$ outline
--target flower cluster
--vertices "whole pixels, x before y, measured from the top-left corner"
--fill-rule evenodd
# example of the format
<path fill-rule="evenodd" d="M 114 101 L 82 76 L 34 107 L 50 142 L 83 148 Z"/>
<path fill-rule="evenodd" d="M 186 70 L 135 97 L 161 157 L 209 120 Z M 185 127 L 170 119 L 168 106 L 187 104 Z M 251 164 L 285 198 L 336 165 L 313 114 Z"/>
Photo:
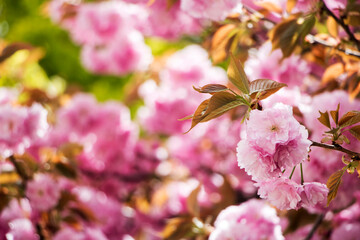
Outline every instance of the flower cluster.
<path fill-rule="evenodd" d="M 280 240 L 284 238 L 281 232 L 280 219 L 276 214 L 275 209 L 267 205 L 264 201 L 252 199 L 237 206 L 231 206 L 225 209 L 220 213 L 215 222 L 215 229 L 211 234 L 209 238 L 210 240 L 233 239 L 245 239 L 250 240 L 263 239 Z"/>
<path fill-rule="evenodd" d="M 246 125 L 245 136 L 238 144 L 237 149 L 238 164 L 242 168 L 257 182 L 260 197 L 268 199 L 273 205 L 280 209 L 296 209 L 302 206 L 314 207 L 315 205 L 324 203 L 328 191 L 325 185 L 316 182 L 303 185 L 298 184 L 290 179 L 285 178 L 284 172 L 291 170 L 306 159 L 308 153 L 308 149 L 311 143 L 308 139 L 308 131 L 293 117 L 292 108 L 279 102 L 271 108 L 266 109 L 262 111 L 254 110 L 250 113 L 249 119 Z"/>

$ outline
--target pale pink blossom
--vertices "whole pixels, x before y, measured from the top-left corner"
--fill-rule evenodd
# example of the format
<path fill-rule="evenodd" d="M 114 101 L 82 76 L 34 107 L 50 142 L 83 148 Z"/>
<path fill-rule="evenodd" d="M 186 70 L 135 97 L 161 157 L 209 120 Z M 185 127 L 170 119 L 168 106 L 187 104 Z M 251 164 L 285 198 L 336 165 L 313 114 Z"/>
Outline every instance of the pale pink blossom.
<path fill-rule="evenodd" d="M 300 56 L 296 55 L 292 55 L 288 58 L 282 59 L 283 57 L 281 50 L 279 49 L 272 51 L 272 47 L 270 42 L 268 41 L 261 46 L 258 50 L 251 51 L 249 57 L 245 63 L 245 70 L 250 80 L 265 78 L 273 80 L 278 82 L 285 83 L 290 87 L 301 86 L 307 79 L 311 69 L 305 60 L 302 60 Z"/>
<path fill-rule="evenodd" d="M 13 154 L 23 154 L 27 148 L 28 148 L 35 142 L 45 136 L 48 129 L 47 116 L 47 112 L 42 106 L 38 104 L 34 104 L 30 107 L 16 107 L 9 104 L 2 104 L 0 107 L 0 148 L 1 152 L 0 156 L 4 157 L 8 157 Z"/>
<path fill-rule="evenodd" d="M 272 107 L 262 111 L 254 110 L 250 113 L 249 119 L 246 124 L 246 136 L 239 142 L 237 150 L 238 163 L 240 168 L 244 168 L 246 172 L 252 176 L 254 180 L 264 180 L 270 177 L 279 176 L 283 170 L 290 169 L 300 163 L 307 157 L 308 149 L 311 143 L 307 138 L 308 134 L 305 128 L 293 116 L 292 107 L 279 103 Z"/>
<path fill-rule="evenodd" d="M 209 239 L 212 240 L 234 239 L 255 240 L 262 239 L 277 240 L 285 239 L 281 233 L 280 220 L 276 214 L 276 210 L 265 204 L 265 201 L 253 199 L 236 206 L 230 206 L 220 212 L 214 224 L 215 230 L 210 234 Z"/>
<path fill-rule="evenodd" d="M 345 239 L 350 240 L 355 240 L 359 239 L 360 228 L 360 224 L 359 222 L 355 222 L 353 223 L 345 223 L 343 224 L 339 227 L 335 229 L 334 230 L 331 235 L 331 240 Z"/>
<path fill-rule="evenodd" d="M 40 238 L 38 234 L 36 232 L 35 228 L 30 220 L 26 218 L 19 218 L 9 222 L 10 231 L 6 234 L 6 239 L 17 240 L 25 240 L 23 239 L 30 240 L 39 240 Z"/>
<path fill-rule="evenodd" d="M 194 18 L 207 19 L 218 21 L 224 20 L 234 8 L 235 6 L 241 2 L 238 0 L 226 0 L 222 1 L 212 0 L 181 0 L 181 9 L 186 12 Z"/>
<path fill-rule="evenodd" d="M 276 207 L 281 210 L 288 209 L 299 209 L 299 204 L 301 200 L 300 193 L 303 191 L 302 186 L 287 178 L 282 177 L 280 178 L 275 178 L 260 182 L 255 185 L 259 187 L 258 193 L 260 197 L 268 200 L 270 204 L 274 205 Z"/>
<path fill-rule="evenodd" d="M 46 211 L 56 206 L 57 203 L 60 197 L 60 190 L 58 185 L 56 181 L 48 174 L 39 173 L 34 175 L 34 179 L 28 182 L 26 186 L 26 196 L 29 200 L 32 208 L 41 211 Z"/>
<path fill-rule="evenodd" d="M 131 31 L 127 35 L 110 42 L 110 43 L 101 46 L 85 45 L 82 50 L 81 57 L 82 62 L 87 69 L 95 73 L 106 74 L 123 75 L 135 71 L 145 71 L 148 67 L 152 60 L 151 50 L 144 42 L 143 36 L 138 31 Z"/>
<path fill-rule="evenodd" d="M 300 195 L 301 197 L 301 202 L 304 207 L 316 207 L 318 204 L 322 207 L 324 207 L 326 203 L 327 197 L 329 190 L 326 186 L 325 184 L 322 184 L 318 182 L 307 182 L 303 184 L 303 193 L 302 191 Z"/>
<path fill-rule="evenodd" d="M 96 228 L 86 227 L 81 231 L 76 230 L 70 227 L 65 227 L 59 231 L 54 235 L 53 240 L 70 240 L 68 239 L 75 240 L 108 240 L 108 239 L 102 232 L 102 231 Z"/>
<path fill-rule="evenodd" d="M 77 43 L 94 45 L 109 44 L 116 39 L 120 39 L 122 38 L 134 30 L 139 28 L 146 23 L 147 15 L 147 11 L 139 5 L 129 4 L 119 1 L 110 1 L 106 2 L 81 4 L 77 10 L 74 27 L 69 29 L 72 34 L 72 36 Z"/>
<path fill-rule="evenodd" d="M 156 36 L 171 40 L 176 39 L 184 35 L 192 35 L 200 33 L 202 29 L 202 25 L 200 21 L 190 16 L 187 12 L 180 9 L 180 1 L 176 2 L 169 8 L 166 0 L 158 0 L 151 4 L 148 8 L 149 13 L 148 24 L 148 29 L 143 31 L 144 35 L 149 36 Z"/>

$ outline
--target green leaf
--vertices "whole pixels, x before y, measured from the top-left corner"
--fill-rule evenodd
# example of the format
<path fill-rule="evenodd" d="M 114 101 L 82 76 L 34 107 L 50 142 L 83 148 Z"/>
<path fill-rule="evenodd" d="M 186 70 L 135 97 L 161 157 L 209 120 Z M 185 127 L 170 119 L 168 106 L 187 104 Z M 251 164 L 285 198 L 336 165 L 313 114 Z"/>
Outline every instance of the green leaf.
<path fill-rule="evenodd" d="M 337 107 L 337 110 L 335 111 L 330 111 L 330 114 L 336 125 L 338 125 L 339 110 L 340 104 L 340 102 Z"/>
<path fill-rule="evenodd" d="M 360 125 L 356 125 L 358 126 L 355 126 L 349 129 L 349 131 L 353 136 L 359 140 L 360 140 Z"/>
<path fill-rule="evenodd" d="M 329 114 L 326 110 L 323 114 L 321 111 L 319 111 L 320 115 L 319 119 L 318 117 L 317 119 L 324 125 L 329 128 L 331 128 L 329 116 Z"/>
<path fill-rule="evenodd" d="M 186 201 L 187 207 L 188 210 L 190 214 L 196 217 L 200 218 L 200 209 L 197 198 L 199 193 L 201 189 L 201 185 L 199 184 L 189 195 Z"/>
<path fill-rule="evenodd" d="M 257 79 L 251 82 L 250 83 L 249 89 L 250 91 L 250 95 L 252 99 L 256 98 L 256 96 L 260 96 L 259 97 L 259 100 L 264 99 L 273 94 L 283 87 L 287 86 L 286 84 L 277 82 L 269 79 Z M 258 94 L 258 93 L 262 93 L 259 95 Z"/>
<path fill-rule="evenodd" d="M 316 20 L 314 15 L 309 15 L 302 18 L 300 14 L 296 14 L 291 16 L 287 19 L 281 22 L 274 27 L 269 33 L 269 37 L 272 43 L 273 49 L 280 48 L 284 56 L 285 57 L 289 57 L 295 49 L 296 46 L 302 42 L 305 37 L 311 30 L 315 24 Z"/>
<path fill-rule="evenodd" d="M 220 84 L 208 84 L 204 86 L 199 88 L 193 87 L 194 89 L 195 90 L 201 93 L 211 93 L 220 92 L 228 90 L 229 89 L 225 86 Z"/>
<path fill-rule="evenodd" d="M 186 133 L 188 132 L 199 123 L 200 123 L 204 115 L 210 101 L 210 99 L 206 99 L 208 100 L 204 100 L 198 107 L 192 117 L 192 123 L 190 128 Z M 188 117 L 186 117 L 182 119 L 188 119 Z"/>
<path fill-rule="evenodd" d="M 330 202 L 336 197 L 338 189 L 341 183 L 341 179 L 343 175 L 347 168 L 347 166 L 342 169 L 332 174 L 329 178 L 326 184 L 329 190 L 329 192 L 327 198 L 327 206 L 329 206 Z"/>
<path fill-rule="evenodd" d="M 248 105 L 247 101 L 243 98 L 227 92 L 218 92 L 214 93 L 212 97 L 202 102 L 196 110 L 194 114 L 193 114 L 191 127 L 186 133 L 188 132 L 200 122 L 206 122 L 210 120 L 220 116 L 230 109 L 243 105 Z M 185 119 L 190 117 L 188 115 Z"/>
<path fill-rule="evenodd" d="M 244 71 L 244 69 L 240 61 L 235 58 L 231 52 L 230 54 L 230 64 L 228 68 L 227 72 L 229 79 L 242 93 L 247 94 L 249 93 L 249 81 Z"/>
<path fill-rule="evenodd" d="M 215 93 L 210 99 L 210 101 L 207 109 L 205 113 L 201 122 L 205 122 L 217 117 L 221 116 L 223 114 L 227 111 L 241 105 L 247 105 L 247 103 L 245 99 L 241 97 L 233 95 L 233 94 L 225 92 L 218 92 L 220 93 Z"/>
<path fill-rule="evenodd" d="M 342 117 L 339 121 L 339 124 L 340 128 L 343 128 L 360 122 L 360 112 L 358 111 L 351 111 L 349 112 L 348 112 L 344 115 Z"/>

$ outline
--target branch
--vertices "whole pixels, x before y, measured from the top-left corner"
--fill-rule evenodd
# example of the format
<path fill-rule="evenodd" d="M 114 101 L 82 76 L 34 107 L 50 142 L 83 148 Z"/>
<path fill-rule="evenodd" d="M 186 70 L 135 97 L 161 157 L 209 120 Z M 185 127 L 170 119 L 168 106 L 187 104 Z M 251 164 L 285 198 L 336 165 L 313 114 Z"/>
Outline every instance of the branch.
<path fill-rule="evenodd" d="M 316 231 L 318 227 L 319 227 L 323 220 L 325 215 L 323 212 L 322 214 L 321 214 L 317 217 L 316 221 L 311 230 L 308 234 L 304 240 L 311 240 L 312 237 Z"/>
<path fill-rule="evenodd" d="M 330 44 L 323 40 L 310 34 L 309 33 L 306 37 L 306 40 L 311 44 L 320 44 L 326 47 L 333 48 L 348 55 L 354 56 L 360 58 L 360 52 L 348 49 L 343 49 Z"/>
<path fill-rule="evenodd" d="M 352 156 L 352 159 L 355 160 L 360 161 L 360 153 L 355 152 L 342 147 L 343 146 L 337 145 L 332 145 L 328 144 L 320 143 L 313 141 L 312 140 L 312 144 L 310 146 L 320 147 L 328 149 L 332 149 L 333 150 L 342 152 Z"/>
<path fill-rule="evenodd" d="M 322 0 L 323 6 L 323 8 L 328 14 L 329 15 L 334 18 L 337 23 L 343 28 L 348 35 L 351 41 L 352 40 L 356 45 L 358 50 L 360 51 L 360 42 L 356 39 L 354 35 L 351 31 L 348 25 L 345 24 L 343 20 L 337 17 L 336 16 L 326 5 L 323 0 Z"/>

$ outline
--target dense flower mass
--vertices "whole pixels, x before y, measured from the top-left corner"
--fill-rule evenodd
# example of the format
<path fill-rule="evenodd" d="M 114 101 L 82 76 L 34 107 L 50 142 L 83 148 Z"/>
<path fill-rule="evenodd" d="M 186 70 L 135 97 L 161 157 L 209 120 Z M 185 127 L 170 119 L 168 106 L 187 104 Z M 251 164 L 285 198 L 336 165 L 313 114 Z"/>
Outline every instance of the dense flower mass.
<path fill-rule="evenodd" d="M 257 200 L 253 199 L 241 204 L 238 206 L 231 206 L 225 209 L 220 213 L 215 222 L 215 229 L 211 234 L 209 238 L 210 240 L 233 239 L 245 239 L 250 240 L 263 239 L 280 240 L 285 238 L 281 235 L 280 218 L 276 215 L 276 211 L 261 200 Z"/>
<path fill-rule="evenodd" d="M 44 174 L 39 174 L 34 175 L 34 180 L 28 182 L 26 190 L 26 194 L 29 199 L 32 208 L 40 211 L 44 211 L 48 210 L 56 205 L 59 199 L 60 195 L 60 190 L 57 183 L 50 175 Z"/>
<path fill-rule="evenodd" d="M 247 173 L 252 176 L 254 180 L 264 180 L 271 176 L 279 176 L 283 170 L 290 169 L 295 166 L 306 158 L 310 142 L 307 138 L 308 134 L 305 128 L 293 117 L 291 107 L 279 103 L 272 108 L 266 109 L 263 111 L 252 111 L 246 126 L 246 138 L 239 142 L 237 150 L 238 163 L 241 168 L 244 168 Z"/>
<path fill-rule="evenodd" d="M 0 106 L 0 147 L 1 151 L 0 156 L 4 158 L 11 156 L 13 154 L 23 154 L 27 148 L 28 148 L 37 141 L 44 137 L 48 128 L 47 117 L 47 112 L 40 104 L 35 104 L 30 107 L 17 107 L 5 102 L 10 98 L 6 98 L 6 94 L 3 98 L 3 102 Z"/>
<path fill-rule="evenodd" d="M 358 239 L 360 228 L 360 192 L 358 183 L 360 172 L 360 79 L 359 1 L 301 0 L 91 0 L 7 1 L 0 3 L 1 14 L 0 25 L 0 120 L 0 239 L 15 240 L 142 240 L 175 239 L 246 240 Z M 54 27 L 47 17 L 63 29 Z"/>

